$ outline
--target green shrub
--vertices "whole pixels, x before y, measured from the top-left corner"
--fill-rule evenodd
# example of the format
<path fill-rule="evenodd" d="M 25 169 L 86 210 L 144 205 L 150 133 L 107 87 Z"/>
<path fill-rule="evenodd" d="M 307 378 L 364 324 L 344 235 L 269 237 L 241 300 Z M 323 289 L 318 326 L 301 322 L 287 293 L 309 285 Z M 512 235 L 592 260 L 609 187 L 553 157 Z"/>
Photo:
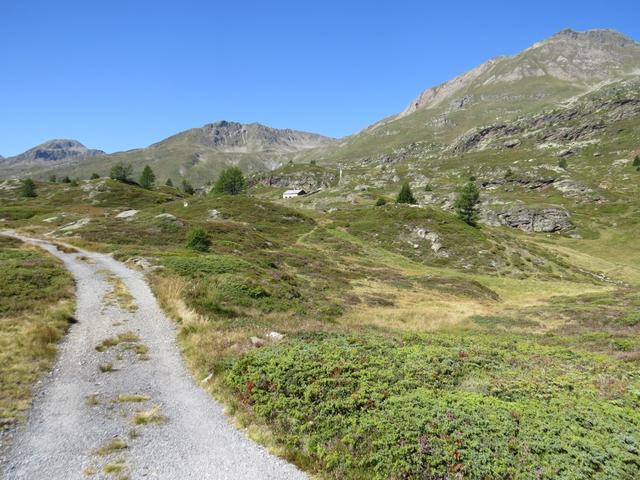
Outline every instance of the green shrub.
<path fill-rule="evenodd" d="M 185 193 L 189 195 L 193 195 L 195 192 L 195 190 L 191 184 L 185 179 L 183 179 L 182 182 L 182 191 Z"/>
<path fill-rule="evenodd" d="M 140 177 L 139 182 L 140 186 L 146 189 L 150 189 L 155 185 L 156 177 L 153 171 L 149 165 L 146 165 L 143 170 Z"/>
<path fill-rule="evenodd" d="M 227 255 L 207 255 L 194 257 L 174 256 L 166 257 L 162 259 L 162 263 L 168 268 L 183 276 L 194 278 L 199 278 L 209 275 L 230 273 L 234 273 L 247 270 L 252 266 L 249 263 L 239 258 Z"/>
<path fill-rule="evenodd" d="M 202 228 L 198 227 L 190 230 L 187 235 L 187 239 L 186 244 L 187 248 L 194 250 L 203 252 L 208 251 L 211 245 L 211 242 L 208 237 L 207 232 Z"/>
<path fill-rule="evenodd" d="M 94 173 L 91 174 L 90 179 L 93 180 L 101 178 L 99 174 L 94 172 Z"/>
<path fill-rule="evenodd" d="M 131 164 L 123 162 L 118 162 L 110 168 L 110 173 L 109 175 L 111 179 L 123 182 L 130 182 L 130 177 L 133 172 L 133 169 Z"/>
<path fill-rule="evenodd" d="M 24 180 L 23 179 L 21 186 L 21 196 L 31 198 L 33 198 L 37 196 L 35 183 L 32 179 L 28 178 Z"/>
<path fill-rule="evenodd" d="M 382 206 L 386 205 L 387 202 L 385 198 L 383 197 L 379 197 L 376 202 L 375 205 L 378 206 Z"/>
<path fill-rule="evenodd" d="M 173 187 L 174 185 L 171 178 L 167 178 L 166 183 L 165 181 L 165 185 L 169 187 Z"/>
<path fill-rule="evenodd" d="M 565 158 L 561 158 L 558 163 L 558 166 L 563 169 L 566 170 L 568 167 L 568 163 L 566 159 Z"/>
<path fill-rule="evenodd" d="M 469 181 L 459 192 L 454 207 L 459 218 L 470 226 L 475 226 L 477 221 L 477 206 L 479 202 L 480 192 L 474 181 Z"/>
<path fill-rule="evenodd" d="M 396 202 L 400 204 L 415 204 L 416 202 L 411 190 L 409 183 L 405 182 L 402 186 L 397 198 Z"/>
<path fill-rule="evenodd" d="M 214 185 L 213 191 L 217 193 L 222 193 L 230 195 L 237 195 L 243 192 L 246 187 L 246 182 L 242 171 L 236 167 L 230 167 L 222 172 Z"/>

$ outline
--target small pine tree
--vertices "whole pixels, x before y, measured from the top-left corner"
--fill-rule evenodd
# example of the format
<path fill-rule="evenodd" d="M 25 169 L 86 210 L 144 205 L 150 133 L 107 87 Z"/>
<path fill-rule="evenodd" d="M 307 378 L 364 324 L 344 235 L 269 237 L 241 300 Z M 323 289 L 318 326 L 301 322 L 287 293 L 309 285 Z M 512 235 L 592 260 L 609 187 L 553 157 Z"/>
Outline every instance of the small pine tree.
<path fill-rule="evenodd" d="M 49 177 L 49 182 L 52 183 L 56 183 L 57 179 L 56 175 L 54 174 Z"/>
<path fill-rule="evenodd" d="M 65 176 L 64 178 L 63 176 L 62 183 L 71 183 L 71 178 L 70 180 L 69 176 Z"/>
<path fill-rule="evenodd" d="M 402 186 L 400 191 L 397 197 L 396 202 L 400 204 L 415 204 L 417 203 L 412 193 L 409 183 L 405 182 Z"/>
<path fill-rule="evenodd" d="M 149 165 L 146 165 L 143 170 L 140 177 L 139 182 L 140 186 L 146 189 L 150 189 L 154 186 L 156 179 L 155 175 L 153 171 Z"/>
<path fill-rule="evenodd" d="M 22 181 L 21 190 L 21 196 L 29 198 L 33 198 L 37 196 L 35 184 L 33 180 L 29 178 L 26 179 Z"/>
<path fill-rule="evenodd" d="M 230 195 L 237 195 L 243 192 L 246 187 L 246 182 L 241 170 L 236 167 L 232 167 L 223 171 L 214 185 L 213 191 L 217 193 L 222 193 Z"/>
<path fill-rule="evenodd" d="M 182 191 L 187 194 L 192 195 L 196 192 L 195 191 L 192 185 L 185 179 L 183 179 L 182 182 Z"/>
<path fill-rule="evenodd" d="M 204 252 L 209 250 L 211 243 L 207 235 L 207 233 L 202 227 L 197 227 L 190 230 L 187 235 L 187 239 L 186 244 L 187 248 L 198 251 Z"/>
<path fill-rule="evenodd" d="M 94 172 L 94 173 L 91 174 L 90 179 L 93 180 L 101 178 L 99 174 Z"/>
<path fill-rule="evenodd" d="M 561 158 L 558 163 L 558 166 L 563 169 L 566 170 L 568 167 L 568 163 L 566 159 L 565 158 Z"/>
<path fill-rule="evenodd" d="M 382 206 L 386 205 L 387 202 L 385 198 L 383 197 L 379 197 L 376 202 L 375 205 L 378 206 Z"/>
<path fill-rule="evenodd" d="M 133 172 L 133 169 L 130 163 L 119 162 L 112 167 L 109 175 L 111 179 L 123 182 L 130 182 L 130 177 Z"/>
<path fill-rule="evenodd" d="M 474 181 L 469 181 L 459 192 L 454 207 L 460 219 L 469 225 L 475 226 L 477 221 L 477 213 L 476 209 L 479 202 L 480 192 Z"/>
<path fill-rule="evenodd" d="M 168 178 L 165 183 L 165 185 L 169 187 L 173 187 L 174 186 L 172 181 L 171 178 Z"/>
<path fill-rule="evenodd" d="M 79 184 L 79 180 L 76 178 L 75 178 L 70 181 L 70 186 L 77 187 Z"/>
<path fill-rule="evenodd" d="M 513 171 L 510 167 L 508 167 L 504 175 L 504 179 L 508 181 L 509 180 L 513 179 L 514 175 L 515 175 Z"/>
<path fill-rule="evenodd" d="M 425 192 L 432 192 L 433 190 L 432 185 L 428 183 L 425 187 Z"/>
<path fill-rule="evenodd" d="M 636 155 L 633 161 L 633 166 L 636 167 L 640 167 L 640 155 Z"/>

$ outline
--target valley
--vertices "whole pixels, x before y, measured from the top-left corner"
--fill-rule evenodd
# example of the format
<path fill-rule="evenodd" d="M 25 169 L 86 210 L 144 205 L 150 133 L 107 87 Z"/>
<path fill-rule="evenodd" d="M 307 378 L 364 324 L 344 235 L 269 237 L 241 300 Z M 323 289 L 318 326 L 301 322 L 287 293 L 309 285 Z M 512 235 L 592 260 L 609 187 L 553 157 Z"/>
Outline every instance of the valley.
<path fill-rule="evenodd" d="M 163 478 L 205 478 L 209 471 L 229 471 L 229 478 L 244 478 L 256 457 L 276 469 L 253 478 L 383 479 L 498 478 L 634 479 L 640 469 L 640 139 L 640 44 L 616 32 L 598 29 L 586 32 L 563 31 L 512 57 L 498 57 L 445 84 L 424 91 L 408 108 L 351 136 L 338 140 L 299 131 L 222 121 L 187 131 L 143 149 L 110 154 L 59 141 L 23 156 L 0 159 L 0 255 L 3 261 L 2 342 L 7 345 L 27 339 L 8 367 L 22 376 L 3 375 L 0 409 L 3 438 L 29 442 L 56 387 L 57 370 L 38 387 L 29 416 L 31 384 L 51 368 L 57 342 L 70 329 L 58 353 L 63 362 L 70 343 L 84 349 L 92 368 L 72 411 L 88 412 L 85 397 L 94 391 L 101 406 L 119 394 L 144 395 L 145 406 L 160 405 L 167 424 L 146 429 L 130 446 L 97 457 L 91 453 L 108 439 L 127 437 L 129 405 L 112 406 L 119 430 L 103 429 L 99 420 L 88 422 L 87 440 L 80 455 L 85 460 L 63 474 L 119 478 L 139 478 L 141 465 Z M 109 373 L 98 368 L 101 341 L 117 339 L 103 350 L 113 357 L 125 345 L 131 324 L 137 339 L 161 327 L 164 339 L 150 345 L 148 364 L 131 349 L 112 359 Z M 240 461 L 248 470 L 228 470 L 220 437 L 209 437 L 212 428 L 226 432 L 250 452 L 259 448 L 227 424 L 268 449 Z M 81 277 L 113 293 L 99 315 L 86 312 Z M 48 338 L 33 332 L 33 317 L 45 311 L 58 317 Z M 188 461 L 177 471 L 168 459 L 178 447 L 211 459 Z M 37 478 L 38 472 L 21 469 L 7 446 L 8 478 Z M 466 221 L 459 204 L 466 187 L 479 194 Z M 162 384 L 157 364 L 168 347 L 172 377 Z M 54 257 L 62 258 L 76 278 L 77 306 L 73 299 L 71 278 Z M 127 379 L 135 368 L 146 369 L 141 385 Z M 161 436 L 167 453 L 154 459 L 152 451 Z M 144 189 L 141 173 L 148 165 L 155 175 Z M 238 191 L 224 187 L 223 175 L 236 178 Z M 131 167 L 123 179 L 113 174 L 113 166 Z M 34 266 L 50 273 L 42 277 L 23 273 Z M 305 189 L 301 196 L 282 198 L 288 189 Z M 199 436 L 189 439 L 186 416 Z M 103 375 L 127 389 L 97 381 Z M 48 252 L 29 246 L 35 238 Z M 118 294 L 118 277 L 128 286 Z M 123 466 L 109 473 L 107 463 Z M 26 303 L 35 290 L 43 295 Z M 135 282 L 144 295 L 130 289 Z M 407 202 L 398 193 L 410 191 Z"/>

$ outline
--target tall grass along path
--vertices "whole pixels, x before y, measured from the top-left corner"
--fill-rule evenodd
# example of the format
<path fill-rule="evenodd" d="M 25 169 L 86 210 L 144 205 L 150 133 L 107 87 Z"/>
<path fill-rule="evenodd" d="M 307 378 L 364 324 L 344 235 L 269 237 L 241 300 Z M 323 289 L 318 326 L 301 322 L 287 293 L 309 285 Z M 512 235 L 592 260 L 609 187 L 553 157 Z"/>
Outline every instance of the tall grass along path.
<path fill-rule="evenodd" d="M 183 364 L 175 339 L 175 328 L 159 307 L 142 274 L 131 269 L 107 255 L 78 250 L 66 253 L 46 241 L 24 237 L 5 230 L 4 234 L 41 247 L 62 260 L 75 279 L 77 291 L 76 320 L 62 344 L 53 371 L 37 390 L 26 424 L 16 433 L 3 465 L 5 480 L 23 479 L 28 480 L 85 479 L 95 473 L 97 478 L 105 478 L 106 473 L 119 472 L 123 478 L 193 479 L 306 479 L 297 468 L 270 454 L 228 423 L 221 406 L 196 384 Z M 129 292 L 126 306 L 118 302 L 114 290 Z"/>

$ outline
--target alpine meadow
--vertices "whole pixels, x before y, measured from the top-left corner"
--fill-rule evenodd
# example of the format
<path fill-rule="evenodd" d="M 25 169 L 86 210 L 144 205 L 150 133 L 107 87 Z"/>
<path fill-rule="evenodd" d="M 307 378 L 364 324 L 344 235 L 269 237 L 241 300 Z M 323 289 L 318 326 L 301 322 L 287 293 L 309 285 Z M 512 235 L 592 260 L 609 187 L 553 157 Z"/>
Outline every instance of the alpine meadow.
<path fill-rule="evenodd" d="M 227 119 L 192 128 L 143 148 L 108 154 L 70 139 L 54 139 L 0 161 L 0 470 L 6 479 L 250 479 L 421 480 L 500 479 L 640 479 L 640 43 L 615 30 L 563 30 L 514 55 L 496 57 L 445 83 L 426 89 L 398 113 L 342 138 Z"/>

